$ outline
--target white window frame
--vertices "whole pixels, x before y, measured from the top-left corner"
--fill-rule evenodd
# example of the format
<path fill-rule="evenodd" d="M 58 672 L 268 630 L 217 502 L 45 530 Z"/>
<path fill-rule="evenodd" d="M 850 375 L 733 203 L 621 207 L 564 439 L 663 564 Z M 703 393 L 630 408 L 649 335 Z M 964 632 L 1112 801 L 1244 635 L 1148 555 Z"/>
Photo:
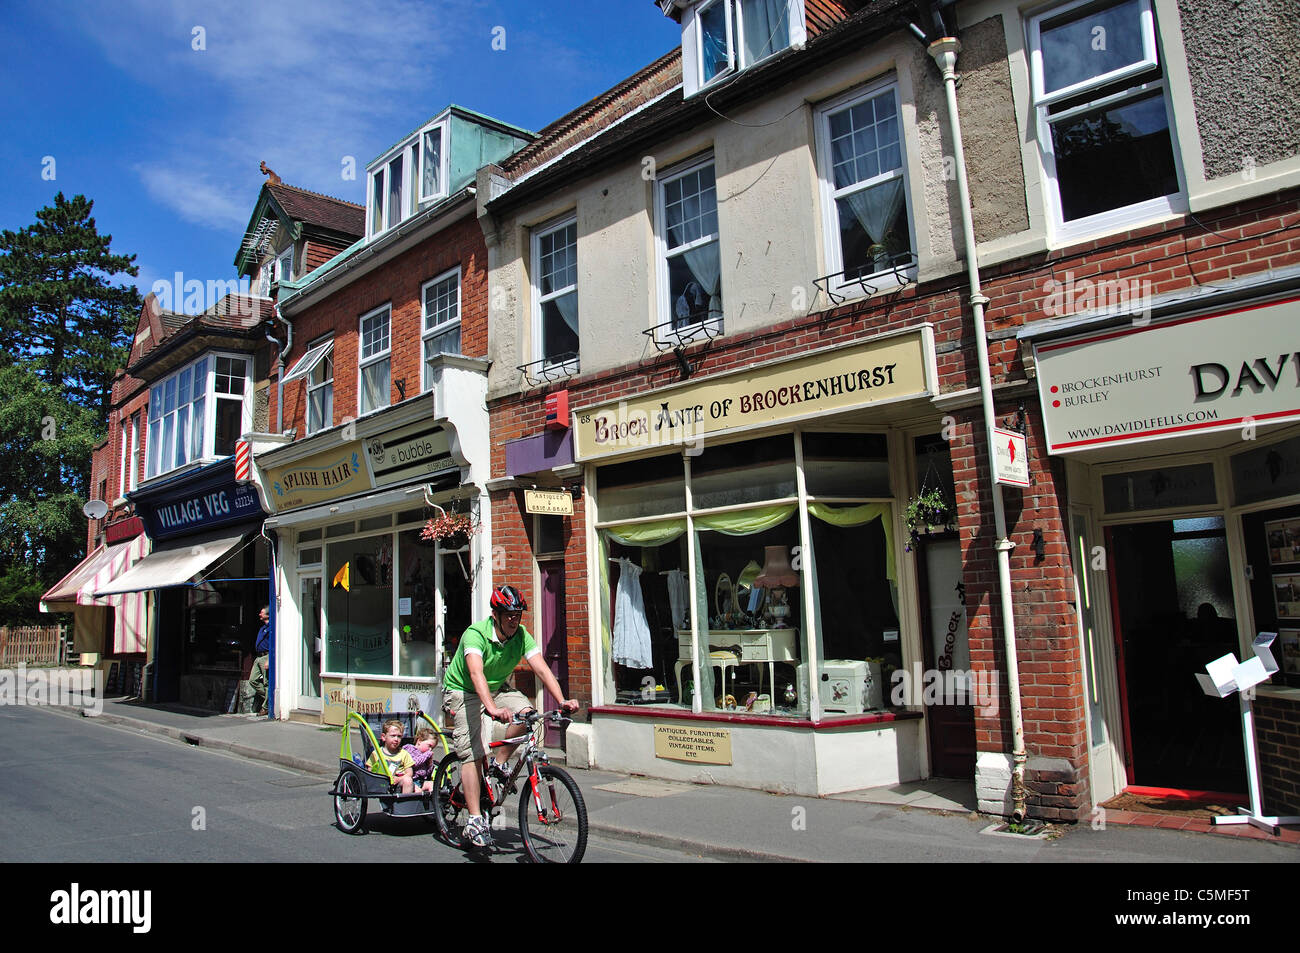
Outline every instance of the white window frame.
<path fill-rule="evenodd" d="M 332 364 L 333 336 L 330 334 L 311 342 L 303 355 L 284 376 L 282 383 L 287 384 L 299 380 L 306 380 L 305 395 L 306 399 L 305 420 L 306 432 L 310 434 L 332 426 L 332 418 L 315 427 L 312 426 L 312 395 L 328 386 L 331 394 L 331 409 L 333 379 Z M 327 379 L 315 380 L 316 373 L 327 361 L 331 361 L 331 376 Z"/>
<path fill-rule="evenodd" d="M 454 352 L 441 351 L 430 353 L 429 346 L 432 341 L 462 327 L 462 317 L 461 304 L 462 298 L 461 267 L 459 265 L 421 284 L 421 316 L 422 392 L 429 390 L 432 386 L 429 371 L 429 361 L 439 354 Z M 450 280 L 455 279 L 455 317 L 443 320 L 431 327 L 427 324 L 429 317 L 427 295 L 430 288 Z M 463 340 L 454 353 L 462 353 Z"/>
<path fill-rule="evenodd" d="M 741 0 L 707 0 L 685 11 L 682 19 L 683 35 L 683 62 L 690 65 L 683 67 L 689 78 L 684 93 L 687 97 L 709 87 L 791 47 L 801 47 L 806 40 L 805 7 L 803 0 L 782 0 L 786 5 L 787 33 L 784 42 L 762 59 L 751 61 L 746 57 L 743 44 L 744 12 Z M 704 77 L 704 37 L 701 14 L 720 3 L 724 6 L 728 65 L 707 81 Z"/>
<path fill-rule="evenodd" d="M 430 123 L 421 129 L 417 136 L 416 147 L 419 157 L 418 200 L 421 204 L 448 196 L 449 160 L 448 138 L 449 123 L 446 119 Z M 425 164 L 428 160 L 428 153 L 424 146 L 424 140 L 427 134 L 436 129 L 439 131 L 440 139 L 438 180 L 439 191 L 427 194 L 424 190 L 425 174 Z"/>
<path fill-rule="evenodd" d="M 275 279 L 277 282 L 284 281 L 291 281 L 293 276 L 294 248 L 292 244 L 278 255 L 275 260 Z"/>
<path fill-rule="evenodd" d="M 217 459 L 215 452 L 218 399 L 232 401 L 237 398 L 217 394 L 215 388 L 217 360 L 223 358 L 244 362 L 243 392 L 240 396 L 240 428 L 242 433 L 252 430 L 252 355 L 221 351 L 208 351 L 198 356 L 192 361 L 151 385 L 149 393 L 149 405 L 146 409 L 142 425 L 146 427 L 153 422 L 148 410 L 153 406 L 156 393 L 160 393 L 170 381 L 175 380 L 178 389 L 182 373 L 193 370 L 200 362 L 206 361 L 204 373 L 202 446 L 196 456 L 187 455 L 182 463 L 175 463 L 176 433 L 168 445 L 158 446 L 158 442 L 152 439 L 146 442 L 146 480 L 150 480 L 197 462 Z M 193 418 L 192 411 L 186 431 L 186 442 L 192 446 L 193 438 Z M 161 453 L 170 449 L 169 460 L 161 460 Z M 193 397 L 184 404 L 194 404 Z M 178 399 L 177 410 L 183 404 Z M 166 426 L 160 425 L 160 435 Z M 156 459 L 157 469 L 152 468 Z M 165 415 L 157 419 L 165 420 Z"/>
<path fill-rule="evenodd" d="M 896 270 L 910 281 L 916 281 L 918 254 L 916 231 L 908 171 L 909 159 L 906 131 L 897 79 L 891 76 L 856 89 L 818 106 L 815 112 L 815 123 L 819 185 L 821 193 L 823 236 L 825 251 L 826 273 L 836 277 L 828 283 L 831 293 L 848 297 L 861 297 L 869 293 L 860 283 L 878 275 L 889 275 Z M 911 265 L 893 267 L 851 279 L 845 279 L 843 250 L 841 246 L 837 198 L 900 178 L 902 182 L 904 205 L 912 257 Z M 830 132 L 830 116 L 887 93 L 892 94 L 898 119 L 901 167 L 840 189 L 835 188 L 834 163 Z M 897 282 L 891 279 L 880 288 L 897 287 Z"/>
<path fill-rule="evenodd" d="M 367 203 L 366 216 L 367 238 L 373 239 L 396 227 L 419 211 L 418 185 L 417 177 L 421 160 L 421 135 L 417 134 L 388 152 L 367 169 Z M 390 176 L 392 164 L 400 158 L 402 162 L 402 179 L 399 203 L 401 207 L 397 219 L 390 221 L 393 217 Z M 381 187 L 381 195 L 376 205 L 375 188 L 377 181 Z M 377 213 L 379 218 L 377 228 L 375 218 Z"/>
<path fill-rule="evenodd" d="M 576 211 L 548 221 L 534 228 L 531 235 L 532 335 L 533 349 L 536 360 L 546 360 L 545 368 L 558 369 L 563 373 L 577 373 L 580 359 L 576 356 L 564 361 L 553 361 L 544 356 L 543 319 L 543 304 L 571 293 L 577 295 L 578 291 L 577 278 L 578 270 L 575 263 L 575 275 L 573 284 L 544 295 L 541 289 L 541 242 L 543 238 L 570 226 L 574 227 L 574 246 L 575 262 L 578 252 L 577 227 L 577 216 Z M 581 346 L 581 303 L 579 299 L 578 328 L 579 346 Z"/>
<path fill-rule="evenodd" d="M 657 325 L 664 325 L 674 319 L 669 274 L 669 257 L 678 257 L 688 251 L 716 242 L 721 266 L 721 223 L 720 204 L 716 202 L 717 170 L 715 155 L 711 152 L 674 166 L 655 179 L 655 232 L 657 291 Z M 668 245 L 665 193 L 667 184 L 708 166 L 714 166 L 715 192 L 715 214 L 719 218 L 718 232 L 700 238 L 688 244 L 669 250 Z M 660 341 L 674 341 L 676 335 L 687 330 L 703 328 L 711 324 L 721 331 L 727 298 L 723 288 L 723 277 L 720 266 L 719 289 L 723 302 L 723 314 L 673 328 L 659 327 L 657 336 Z"/>
<path fill-rule="evenodd" d="M 1167 67 L 1160 59 L 1152 0 L 1139 0 L 1143 55 L 1139 61 L 1050 93 L 1045 93 L 1041 33 L 1043 23 L 1098 0 L 1074 0 L 1070 2 L 1037 8 L 1026 17 L 1032 107 L 1039 153 L 1043 167 L 1043 197 L 1048 215 L 1049 237 L 1053 243 L 1071 242 L 1095 234 L 1120 230 L 1154 219 L 1186 211 L 1186 187 L 1178 142 L 1173 106 L 1169 93 Z M 1172 155 L 1178 182 L 1178 192 L 1091 215 L 1068 223 L 1064 220 L 1052 136 L 1052 123 L 1108 105 L 1118 105 L 1159 89 L 1166 113 Z M 1163 66 L 1161 77 L 1079 105 L 1049 118 L 1049 107 L 1063 100 L 1140 75 Z"/>
<path fill-rule="evenodd" d="M 142 413 L 138 410 L 130 416 L 130 454 L 125 487 L 127 491 L 132 490 L 136 487 L 138 478 L 141 428 Z"/>
<path fill-rule="evenodd" d="M 129 421 L 125 418 L 120 421 L 120 434 L 121 438 L 120 449 L 121 460 L 120 461 L 118 490 L 117 497 L 121 498 L 126 491 L 129 454 Z"/>
<path fill-rule="evenodd" d="M 392 310 L 390 301 L 362 315 L 358 322 L 358 338 L 357 353 L 358 357 L 357 384 L 358 417 L 379 411 L 391 406 L 392 376 L 391 354 L 392 340 Z M 384 395 L 384 403 L 364 410 L 364 370 L 382 362 L 388 363 L 388 386 Z M 387 313 L 387 331 L 385 335 L 385 345 L 383 349 L 363 358 L 362 354 L 365 338 L 365 322 L 382 313 Z"/>

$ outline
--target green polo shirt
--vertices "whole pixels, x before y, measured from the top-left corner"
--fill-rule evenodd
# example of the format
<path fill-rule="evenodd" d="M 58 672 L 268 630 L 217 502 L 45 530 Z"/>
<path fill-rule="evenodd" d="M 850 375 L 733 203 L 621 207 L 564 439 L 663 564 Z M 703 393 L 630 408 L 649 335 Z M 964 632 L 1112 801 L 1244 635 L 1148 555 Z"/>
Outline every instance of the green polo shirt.
<path fill-rule="evenodd" d="M 470 693 L 475 691 L 465 659 L 466 651 L 481 653 L 484 674 L 490 691 L 495 694 L 521 660 L 539 652 L 534 639 L 521 623 L 514 636 L 502 644 L 497 637 L 492 617 L 488 618 L 467 628 L 462 638 L 457 652 L 446 671 L 443 684 L 445 689 Z"/>

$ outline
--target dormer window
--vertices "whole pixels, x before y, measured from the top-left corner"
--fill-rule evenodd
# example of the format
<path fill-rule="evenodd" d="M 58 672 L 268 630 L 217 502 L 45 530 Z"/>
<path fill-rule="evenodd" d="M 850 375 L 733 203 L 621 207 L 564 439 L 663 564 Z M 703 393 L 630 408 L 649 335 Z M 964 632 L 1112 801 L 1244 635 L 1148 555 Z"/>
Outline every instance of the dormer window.
<path fill-rule="evenodd" d="M 684 78 L 685 94 L 689 95 L 791 46 L 801 46 L 806 37 L 803 0 L 707 0 L 685 9 L 682 14 Z"/>
<path fill-rule="evenodd" d="M 277 282 L 284 281 L 291 281 L 293 276 L 293 270 L 294 250 L 292 245 L 280 254 L 276 260 L 275 279 Z"/>
<path fill-rule="evenodd" d="M 370 186 L 368 194 L 368 237 L 373 237 L 399 224 L 419 211 L 422 204 L 446 197 L 448 176 L 445 141 L 447 121 L 439 121 L 425 126 L 414 136 L 388 152 L 369 168 Z"/>

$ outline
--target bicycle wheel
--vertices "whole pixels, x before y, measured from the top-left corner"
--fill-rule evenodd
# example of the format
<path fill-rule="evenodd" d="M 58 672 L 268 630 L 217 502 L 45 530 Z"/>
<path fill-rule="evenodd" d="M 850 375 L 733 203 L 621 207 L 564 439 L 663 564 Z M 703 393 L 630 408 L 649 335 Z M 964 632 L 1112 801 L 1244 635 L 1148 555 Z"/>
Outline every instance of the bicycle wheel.
<path fill-rule="evenodd" d="M 588 830 L 586 806 L 577 783 L 565 770 L 549 765 L 538 767 L 538 796 L 541 802 L 540 813 L 530 783 L 524 783 L 520 798 L 519 822 L 522 840 L 531 861 L 538 863 L 579 863 L 585 852 Z"/>
<path fill-rule="evenodd" d="M 460 789 L 461 777 L 461 762 L 454 752 L 444 757 L 439 763 L 433 777 L 433 808 L 439 838 L 449 845 L 459 846 L 460 838 L 457 821 L 463 807 L 463 794 Z"/>
<path fill-rule="evenodd" d="M 344 769 L 336 781 L 334 803 L 336 818 L 340 830 L 350 834 L 363 832 L 367 810 L 367 800 L 362 794 L 364 790 L 364 782 L 360 774 L 356 771 Z"/>

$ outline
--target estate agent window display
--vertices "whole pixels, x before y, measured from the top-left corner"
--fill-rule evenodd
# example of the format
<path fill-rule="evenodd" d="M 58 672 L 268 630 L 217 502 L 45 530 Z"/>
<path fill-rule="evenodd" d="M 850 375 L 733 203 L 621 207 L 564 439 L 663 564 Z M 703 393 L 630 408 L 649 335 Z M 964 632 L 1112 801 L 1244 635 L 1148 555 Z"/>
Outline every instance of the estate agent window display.
<path fill-rule="evenodd" d="M 601 670 L 606 704 L 655 705 L 809 719 L 809 645 L 815 646 L 820 665 L 821 714 L 862 714 L 888 704 L 882 673 L 901 665 L 890 470 L 884 435 L 854 433 L 787 433 L 707 447 L 696 455 L 674 454 L 599 467 L 596 478 L 597 528 L 601 602 Z M 692 653 L 691 617 L 700 619 L 698 657 Z M 804 632 L 807 600 L 812 599 L 813 632 Z"/>

